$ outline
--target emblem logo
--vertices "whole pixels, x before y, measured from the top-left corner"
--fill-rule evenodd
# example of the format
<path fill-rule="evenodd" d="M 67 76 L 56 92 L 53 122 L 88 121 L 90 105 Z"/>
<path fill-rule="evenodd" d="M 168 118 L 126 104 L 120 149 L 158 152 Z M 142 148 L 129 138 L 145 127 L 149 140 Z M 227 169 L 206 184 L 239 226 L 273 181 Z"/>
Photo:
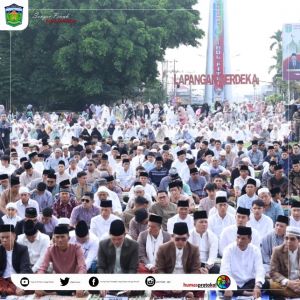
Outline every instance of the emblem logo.
<path fill-rule="evenodd" d="M 15 4 L 12 4 L 12 5 L 5 7 L 6 23 L 8 25 L 14 27 L 18 26 L 22 24 L 23 16 L 23 7 Z"/>

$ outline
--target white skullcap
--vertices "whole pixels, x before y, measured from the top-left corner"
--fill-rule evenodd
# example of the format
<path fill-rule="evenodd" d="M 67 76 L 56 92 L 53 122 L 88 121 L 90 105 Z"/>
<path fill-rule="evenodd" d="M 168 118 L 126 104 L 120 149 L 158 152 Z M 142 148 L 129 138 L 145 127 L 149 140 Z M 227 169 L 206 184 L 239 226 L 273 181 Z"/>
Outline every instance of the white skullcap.
<path fill-rule="evenodd" d="M 258 195 L 262 193 L 270 193 L 269 189 L 264 187 L 264 188 L 259 189 L 258 191 Z"/>
<path fill-rule="evenodd" d="M 17 208 L 16 203 L 12 202 L 10 202 L 6 205 L 6 209 L 12 208 L 16 210 L 17 210 Z"/>
<path fill-rule="evenodd" d="M 70 219 L 68 218 L 59 218 L 58 221 L 58 225 L 70 225 Z"/>
<path fill-rule="evenodd" d="M 134 192 L 139 191 L 144 191 L 145 190 L 144 186 L 140 185 L 138 185 L 134 187 Z"/>
<path fill-rule="evenodd" d="M 28 188 L 23 186 L 24 187 L 20 187 L 19 190 L 19 194 L 24 194 L 25 193 L 29 194 L 30 192 Z"/>
<path fill-rule="evenodd" d="M 216 197 L 226 197 L 227 199 L 227 193 L 224 191 L 217 191 L 216 193 Z"/>
<path fill-rule="evenodd" d="M 226 156 L 226 151 L 225 150 L 221 150 L 219 154 L 219 155 L 224 156 Z"/>
<path fill-rule="evenodd" d="M 110 191 L 107 187 L 103 186 L 100 186 L 97 191 L 97 193 L 104 192 L 108 194 L 110 193 Z"/>
<path fill-rule="evenodd" d="M 286 231 L 286 235 L 294 235 L 298 237 L 300 237 L 300 229 L 299 227 L 291 226 L 287 226 Z"/>

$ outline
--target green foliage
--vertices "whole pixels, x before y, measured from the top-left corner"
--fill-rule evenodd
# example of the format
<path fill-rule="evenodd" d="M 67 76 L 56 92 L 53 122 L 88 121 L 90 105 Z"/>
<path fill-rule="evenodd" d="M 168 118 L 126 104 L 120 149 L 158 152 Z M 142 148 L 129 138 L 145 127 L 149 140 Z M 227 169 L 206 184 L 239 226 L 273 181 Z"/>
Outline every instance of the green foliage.
<path fill-rule="evenodd" d="M 165 103 L 167 100 L 167 95 L 165 90 L 163 87 L 162 83 L 158 81 L 157 81 L 152 84 L 148 86 L 144 89 L 143 95 L 143 99 L 147 102 L 158 103 Z"/>
<path fill-rule="evenodd" d="M 267 97 L 266 98 L 266 102 L 271 104 L 274 105 L 282 101 L 283 101 L 283 96 L 280 94 L 274 94 L 272 95 L 271 95 Z"/>
<path fill-rule="evenodd" d="M 63 1 L 33 0 L 30 4 L 30 25 L 24 32 L 12 32 L 13 79 L 13 101 L 20 105 L 28 103 L 53 109 L 81 109 L 85 103 L 108 103 L 120 99 L 135 96 L 137 90 L 142 90 L 145 86 L 154 91 L 159 90 L 157 80 L 157 62 L 162 60 L 166 49 L 177 47 L 181 44 L 196 46 L 205 33 L 198 27 L 200 17 L 199 12 L 190 9 L 198 2 L 194 0 L 120 0 L 116 1 L 106 0 L 69 0 Z M 47 23 L 44 18 L 63 18 L 76 19 L 76 23 Z M 5 92 L 5 78 L 8 67 L 7 62 L 0 70 L 0 79 L 3 78 L 2 84 Z M 4 33 L 0 33 L 0 45 L 7 44 L 7 37 Z M 67 8 L 71 10 L 57 10 Z"/>

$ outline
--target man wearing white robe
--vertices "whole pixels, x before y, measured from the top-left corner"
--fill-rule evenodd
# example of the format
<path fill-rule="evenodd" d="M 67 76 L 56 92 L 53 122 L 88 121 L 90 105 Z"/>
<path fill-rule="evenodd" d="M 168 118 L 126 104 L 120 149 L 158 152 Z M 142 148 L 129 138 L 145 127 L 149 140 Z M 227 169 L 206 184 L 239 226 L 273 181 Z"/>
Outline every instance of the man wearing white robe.
<path fill-rule="evenodd" d="M 225 297 L 238 296 L 252 296 L 256 299 L 260 297 L 262 288 L 267 288 L 267 284 L 265 284 L 265 273 L 262 261 L 262 257 L 260 251 L 261 250 L 251 243 L 252 239 L 252 232 L 251 227 L 239 226 L 235 233 L 236 237 L 236 241 L 232 242 L 224 251 L 224 254 L 222 258 L 220 274 L 225 274 L 235 279 L 237 284 L 238 290 L 233 292 L 226 290 L 224 294 Z"/>
<path fill-rule="evenodd" d="M 300 229 L 300 202 L 296 201 L 294 201 L 291 206 L 290 226 L 297 227 L 299 227 Z"/>
<path fill-rule="evenodd" d="M 252 202 L 252 214 L 250 215 L 250 219 L 247 225 L 257 230 L 260 236 L 261 240 L 271 232 L 273 231 L 273 222 L 271 218 L 263 214 L 264 207 L 264 203 L 262 200 L 258 199 Z"/>
<path fill-rule="evenodd" d="M 236 224 L 228 227 L 224 229 L 221 233 L 220 239 L 219 242 L 219 253 L 222 257 L 224 251 L 227 246 L 236 240 L 237 236 L 237 227 L 242 226 L 246 226 L 247 222 L 249 221 L 250 211 L 249 209 L 238 207 L 236 215 Z M 251 243 L 259 248 L 260 246 L 260 237 L 258 232 L 254 229 L 252 229 L 252 236 Z"/>
<path fill-rule="evenodd" d="M 229 206 L 227 202 L 227 198 L 222 196 L 223 197 L 219 196 L 216 199 L 216 207 L 217 212 L 214 214 L 210 214 L 209 212 L 208 223 L 208 228 L 219 238 L 221 233 L 223 229 L 235 224 L 235 219 L 234 215 L 233 215 L 228 212 L 228 208 Z"/>
<path fill-rule="evenodd" d="M 238 198 L 237 201 L 237 207 L 242 207 L 246 208 L 251 209 L 252 205 L 252 202 L 257 199 L 258 199 L 258 195 L 257 197 L 256 192 L 257 183 L 255 179 L 251 178 L 250 177 L 247 181 L 245 189 L 246 193 Z"/>
<path fill-rule="evenodd" d="M 120 218 L 112 214 L 112 201 L 110 200 L 104 200 L 100 202 L 101 211 L 100 215 L 96 216 L 91 219 L 90 230 L 92 233 L 96 235 L 99 240 L 103 239 L 103 238 L 109 231 L 110 226 L 113 220 L 120 219 Z"/>
<path fill-rule="evenodd" d="M 190 173 L 189 168 L 186 162 L 186 152 L 183 150 L 181 150 L 177 152 L 177 159 L 173 162 L 171 167 L 173 168 L 173 166 L 177 170 L 179 175 L 181 178 L 185 183 L 188 182 L 188 181 L 190 177 Z"/>
<path fill-rule="evenodd" d="M 201 268 L 203 273 L 218 274 L 219 272 L 219 267 L 215 264 L 217 259 L 218 251 L 218 239 L 216 235 L 212 231 L 208 229 L 208 221 L 207 212 L 204 210 L 200 211 L 195 211 L 193 216 L 194 218 L 194 225 L 195 227 L 190 234 L 189 242 L 199 248 L 200 259 L 201 263 Z"/>
<path fill-rule="evenodd" d="M 174 233 L 173 232 L 174 224 L 179 222 L 183 222 L 187 224 L 189 231 L 189 232 L 193 230 L 194 226 L 193 218 L 192 216 L 188 214 L 189 210 L 189 201 L 187 200 L 179 200 L 177 206 L 177 214 L 169 219 L 168 218 L 167 227 L 167 232 L 170 234 Z"/>
<path fill-rule="evenodd" d="M 116 193 L 110 190 L 105 186 L 100 186 L 97 191 L 97 192 L 94 196 L 95 205 L 98 206 L 102 206 L 99 204 L 103 201 L 107 200 L 111 200 L 112 202 L 112 210 L 114 214 L 121 215 L 122 211 L 122 208 L 120 200 Z"/>

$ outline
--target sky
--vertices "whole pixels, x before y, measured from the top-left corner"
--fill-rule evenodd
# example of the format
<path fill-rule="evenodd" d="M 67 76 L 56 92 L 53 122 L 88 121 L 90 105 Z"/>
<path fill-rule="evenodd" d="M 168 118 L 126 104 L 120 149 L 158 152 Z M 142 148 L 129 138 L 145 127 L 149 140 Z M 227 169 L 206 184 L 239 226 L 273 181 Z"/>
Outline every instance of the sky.
<path fill-rule="evenodd" d="M 268 69 L 274 62 L 270 48 L 271 41 L 270 37 L 286 23 L 300 23 L 300 0 L 227 0 L 229 41 L 231 65 L 231 73 L 248 74 L 257 74 L 262 84 L 266 84 L 272 81 L 272 73 L 268 74 Z M 179 73 L 189 73 L 204 74 L 206 67 L 207 35 L 208 31 L 209 9 L 209 0 L 199 0 L 197 5 L 194 8 L 200 11 L 201 20 L 199 25 L 201 29 L 205 31 L 206 36 L 201 41 L 201 46 L 196 48 L 192 47 L 184 46 L 174 49 L 167 49 L 165 59 L 170 61 L 177 60 L 176 69 Z M 253 86 L 235 86 L 233 93 L 234 95 L 253 91 Z"/>

